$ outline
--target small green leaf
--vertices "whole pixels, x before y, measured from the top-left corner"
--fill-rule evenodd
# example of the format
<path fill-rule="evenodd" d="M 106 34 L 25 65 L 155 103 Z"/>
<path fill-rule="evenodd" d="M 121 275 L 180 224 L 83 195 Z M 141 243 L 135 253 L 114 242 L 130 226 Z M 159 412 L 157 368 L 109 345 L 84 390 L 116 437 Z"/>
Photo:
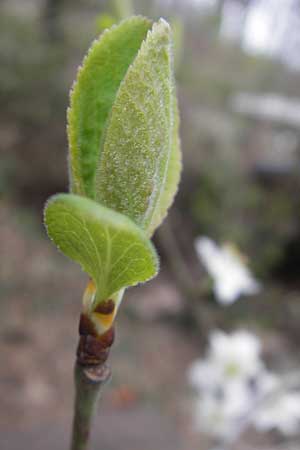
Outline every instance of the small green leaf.
<path fill-rule="evenodd" d="M 96 200 L 105 205 L 128 216 L 146 231 L 149 237 L 165 215 L 176 191 L 179 178 L 180 166 L 180 156 L 178 134 L 178 120 L 174 89 L 170 26 L 162 19 L 153 25 L 121 84 L 111 111 L 105 132 L 95 181 L 96 193 Z"/>
<path fill-rule="evenodd" d="M 68 113 L 68 136 L 70 151 L 70 166 L 71 188 L 72 192 L 94 198 L 94 180 L 97 162 L 99 160 L 100 146 L 107 120 L 118 89 L 130 65 L 134 59 L 148 31 L 151 27 L 151 21 L 139 16 L 133 17 L 110 29 L 105 31 L 98 40 L 96 40 L 90 49 L 78 73 L 77 80 L 73 87 L 70 98 L 70 107 Z"/>
<path fill-rule="evenodd" d="M 158 269 L 158 260 L 156 252 L 151 243 L 142 230 L 126 217 L 114 211 L 100 205 L 94 201 L 83 197 L 71 194 L 60 194 L 51 198 L 45 208 L 45 222 L 49 236 L 63 253 L 73 260 L 79 263 L 95 282 L 97 290 L 96 297 L 96 303 L 107 299 L 122 288 L 146 281 L 154 276 Z"/>

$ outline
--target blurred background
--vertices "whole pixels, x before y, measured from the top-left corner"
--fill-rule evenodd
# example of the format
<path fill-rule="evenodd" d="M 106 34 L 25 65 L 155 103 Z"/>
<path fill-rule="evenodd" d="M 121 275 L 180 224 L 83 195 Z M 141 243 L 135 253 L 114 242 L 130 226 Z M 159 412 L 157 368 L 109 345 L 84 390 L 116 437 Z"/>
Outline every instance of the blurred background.
<path fill-rule="evenodd" d="M 114 377 L 105 393 L 95 428 L 93 449 L 121 450 L 209 450 L 220 444 L 219 449 L 299 449 L 300 406 L 293 412 L 299 426 L 296 433 L 281 433 L 273 426 L 263 433 L 248 425 L 229 443 L 195 425 L 194 393 L 190 391 L 188 371 L 194 360 L 205 358 L 211 334 L 218 329 L 230 333 L 244 328 L 259 338 L 263 361 L 267 368 L 283 376 L 299 370 L 300 312 L 300 1 L 293 0 L 0 0 L 0 7 L 0 298 L 0 450 L 56 450 L 66 448 L 69 437 L 73 396 L 72 368 L 77 339 L 77 325 L 86 278 L 78 267 L 59 254 L 47 238 L 42 222 L 43 206 L 49 195 L 68 190 L 67 167 L 66 112 L 69 90 L 84 55 L 91 42 L 105 28 L 134 13 L 146 15 L 154 19 L 163 16 L 172 24 L 175 44 L 175 65 L 180 108 L 183 169 L 180 189 L 168 218 L 154 238 L 161 257 L 161 273 L 150 284 L 128 290 L 117 321 L 117 338 L 111 357 Z M 223 292 L 230 283 L 231 293 Z"/>

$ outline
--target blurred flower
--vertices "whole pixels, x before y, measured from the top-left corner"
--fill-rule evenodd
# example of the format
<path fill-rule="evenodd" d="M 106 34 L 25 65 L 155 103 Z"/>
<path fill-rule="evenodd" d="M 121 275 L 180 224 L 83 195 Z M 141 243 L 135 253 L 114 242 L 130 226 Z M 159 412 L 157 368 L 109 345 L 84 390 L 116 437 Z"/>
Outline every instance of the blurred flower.
<path fill-rule="evenodd" d="M 292 434 L 299 429 L 300 421 L 300 394 L 293 394 L 283 387 L 280 377 L 267 370 L 261 357 L 261 344 L 257 336 L 247 331 L 238 331 L 228 334 L 218 330 L 211 333 L 209 340 L 209 347 L 205 359 L 195 361 L 188 371 L 188 378 L 195 391 L 194 404 L 194 422 L 195 428 L 213 435 L 222 441 L 239 435 L 245 424 L 251 424 L 261 431 L 265 431 L 275 428 L 284 434 Z"/>
<path fill-rule="evenodd" d="M 248 410 L 251 397 L 248 391 L 244 387 L 243 383 L 239 382 L 231 382 L 221 385 L 216 385 L 215 391 L 212 389 L 205 392 L 203 391 L 201 396 L 197 397 L 194 404 L 194 423 L 195 429 L 222 439 L 231 436 L 239 427 L 244 415 Z"/>
<path fill-rule="evenodd" d="M 212 278 L 214 283 L 214 293 L 220 304 L 230 304 L 237 300 L 242 295 L 252 295 L 257 294 L 260 290 L 260 284 L 255 280 L 238 251 L 231 245 L 224 245 L 220 248 L 210 239 L 205 237 L 195 239 L 195 247 L 198 257 L 205 267 L 207 271 Z"/>
<path fill-rule="evenodd" d="M 188 372 L 188 378 L 190 383 L 196 390 L 194 423 L 197 428 L 220 437 L 231 435 L 249 409 L 256 397 L 261 378 L 265 372 L 265 368 L 260 356 L 261 346 L 259 339 L 248 331 L 238 331 L 229 335 L 216 329 L 209 337 L 209 348 L 205 359 L 194 361 Z"/>
<path fill-rule="evenodd" d="M 209 387 L 208 385 L 222 384 L 234 381 L 247 379 L 255 377 L 260 371 L 264 370 L 264 366 L 260 357 L 261 347 L 259 339 L 251 333 L 243 330 L 235 332 L 230 335 L 218 330 L 210 333 L 209 342 L 209 349 L 205 360 L 198 360 L 194 362 L 189 370 L 188 375 L 191 384 L 200 389 Z"/>
<path fill-rule="evenodd" d="M 224 377 L 231 378 L 242 378 L 254 376 L 264 367 L 260 357 L 261 349 L 261 344 L 257 336 L 247 331 L 243 330 L 237 331 L 231 334 L 227 334 L 218 330 L 210 334 L 210 342 L 209 357 L 212 362 L 219 367 L 219 370 L 223 371 Z"/>
<path fill-rule="evenodd" d="M 253 419 L 253 423 L 256 428 L 261 431 L 268 431 L 272 429 L 278 429 L 283 435 L 292 435 L 299 432 L 300 420 L 300 393 L 290 392 L 279 395 L 270 397 L 257 411 Z"/>

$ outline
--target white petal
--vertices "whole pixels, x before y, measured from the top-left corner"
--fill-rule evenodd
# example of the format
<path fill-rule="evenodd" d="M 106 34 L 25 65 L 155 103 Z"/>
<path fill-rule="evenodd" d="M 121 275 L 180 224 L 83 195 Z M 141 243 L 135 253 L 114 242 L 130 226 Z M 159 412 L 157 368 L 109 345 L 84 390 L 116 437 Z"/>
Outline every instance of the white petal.
<path fill-rule="evenodd" d="M 242 295 L 252 295 L 257 294 L 260 290 L 260 284 L 255 280 L 250 271 L 238 255 L 238 252 L 233 250 L 232 246 L 225 245 L 219 248 L 212 240 L 207 237 L 203 237 L 195 239 L 195 245 L 196 253 L 214 282 L 214 292 L 218 301 L 223 304 L 230 304 L 237 300 Z"/>
<path fill-rule="evenodd" d="M 300 394 L 292 393 L 282 393 L 284 394 L 279 394 L 275 397 L 271 397 L 257 412 L 253 421 L 256 428 L 262 431 L 267 431 L 273 429 L 277 429 L 286 435 L 291 435 L 298 432 L 300 423 Z"/>

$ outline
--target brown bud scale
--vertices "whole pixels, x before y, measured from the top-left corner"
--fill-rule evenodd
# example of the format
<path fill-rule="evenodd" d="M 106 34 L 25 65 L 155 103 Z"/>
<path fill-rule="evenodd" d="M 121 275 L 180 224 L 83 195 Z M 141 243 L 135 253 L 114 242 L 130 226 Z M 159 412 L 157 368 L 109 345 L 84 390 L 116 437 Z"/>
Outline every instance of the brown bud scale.
<path fill-rule="evenodd" d="M 100 303 L 95 309 L 94 312 L 105 315 L 109 315 L 112 314 L 115 308 L 114 300 L 110 299 Z"/>
<path fill-rule="evenodd" d="M 114 341 L 115 336 L 114 327 L 112 327 L 104 333 L 98 338 L 102 343 L 102 345 L 106 348 L 107 348 L 111 347 Z"/>
<path fill-rule="evenodd" d="M 89 334 L 85 334 L 81 333 L 79 344 L 77 350 L 77 362 L 81 365 L 85 366 L 102 364 L 108 359 L 109 353 L 110 348 L 113 343 L 114 339 L 114 330 L 112 326 L 111 328 L 101 335 L 97 336 Z M 86 329 L 83 325 L 83 331 L 86 332 Z"/>
<path fill-rule="evenodd" d="M 81 336 L 85 336 L 89 335 L 97 337 L 97 333 L 94 325 L 90 318 L 85 314 L 83 312 L 80 317 L 79 326 L 79 335 Z"/>

